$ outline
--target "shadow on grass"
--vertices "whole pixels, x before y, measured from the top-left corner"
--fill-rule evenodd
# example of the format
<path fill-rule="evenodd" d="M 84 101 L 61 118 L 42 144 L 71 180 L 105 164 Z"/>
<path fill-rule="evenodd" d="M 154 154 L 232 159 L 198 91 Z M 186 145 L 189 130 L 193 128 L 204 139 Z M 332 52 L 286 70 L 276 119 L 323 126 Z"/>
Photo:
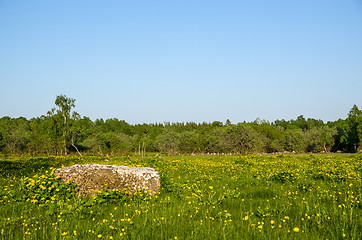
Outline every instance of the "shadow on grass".
<path fill-rule="evenodd" d="M 58 168 L 64 165 L 74 163 L 79 163 L 79 159 L 73 158 L 59 160 L 54 157 L 46 157 L 44 158 L 40 157 L 35 158 L 29 158 L 7 159 L 0 159 L 0 177 L 6 177 L 4 178 L 26 176 L 30 175 L 45 172 L 43 171 L 48 170 L 52 167 L 54 168 Z"/>

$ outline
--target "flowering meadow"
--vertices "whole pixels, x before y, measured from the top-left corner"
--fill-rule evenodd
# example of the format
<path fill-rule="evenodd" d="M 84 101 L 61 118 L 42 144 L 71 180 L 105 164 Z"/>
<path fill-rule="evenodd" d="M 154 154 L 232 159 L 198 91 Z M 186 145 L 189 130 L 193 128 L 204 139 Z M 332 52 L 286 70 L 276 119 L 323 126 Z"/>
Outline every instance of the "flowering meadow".
<path fill-rule="evenodd" d="M 220 156 L 208 155 L 196 156 L 96 157 L 14 157 L 0 158 L 0 239 L 240 239 L 362 239 L 362 154 L 305 155 L 274 155 Z M 151 196 L 141 191 L 134 193 L 116 190 L 99 192 L 93 197 L 82 197 L 77 194 L 76 185 L 64 184 L 53 175 L 56 168 L 76 164 L 94 164 L 92 163 L 133 166 L 145 166 L 154 168 L 161 173 L 161 189 L 158 194 Z"/>

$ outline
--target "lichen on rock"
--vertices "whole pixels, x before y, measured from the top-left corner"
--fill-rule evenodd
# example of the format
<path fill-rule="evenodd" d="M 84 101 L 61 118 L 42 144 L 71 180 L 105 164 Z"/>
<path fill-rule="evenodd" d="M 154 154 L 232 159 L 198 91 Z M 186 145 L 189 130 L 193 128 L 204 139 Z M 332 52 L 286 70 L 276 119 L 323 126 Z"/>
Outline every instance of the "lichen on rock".
<path fill-rule="evenodd" d="M 95 191 L 110 190 L 118 190 L 120 191 L 125 190 L 133 192 L 140 190 L 147 191 L 151 195 L 158 192 L 160 188 L 160 174 L 155 169 L 147 167 L 133 167 L 110 165 L 90 164 L 88 165 L 75 165 L 68 167 L 60 168 L 56 169 L 54 175 L 60 177 L 64 183 L 72 183 L 77 185 L 79 192 L 83 195 L 92 195 Z"/>

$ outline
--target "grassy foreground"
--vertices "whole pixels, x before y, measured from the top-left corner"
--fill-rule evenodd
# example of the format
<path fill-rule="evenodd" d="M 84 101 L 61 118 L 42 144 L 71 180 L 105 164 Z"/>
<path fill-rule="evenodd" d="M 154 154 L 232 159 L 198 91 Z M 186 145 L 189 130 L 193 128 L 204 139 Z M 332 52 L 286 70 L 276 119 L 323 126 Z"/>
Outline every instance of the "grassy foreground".
<path fill-rule="evenodd" d="M 254 156 L 205 156 L 139 157 L 116 157 L 110 158 L 92 157 L 0 158 L 0 239 L 362 239 L 362 191 L 361 187 L 362 165 L 362 155 L 276 155 Z M 159 171 L 162 176 L 162 188 L 159 194 L 151 197 L 141 192 L 134 194 L 113 191 L 100 193 L 94 198 L 79 198 L 73 185 L 65 185 L 53 177 L 53 172 L 57 167 L 92 163 L 152 167 Z"/>

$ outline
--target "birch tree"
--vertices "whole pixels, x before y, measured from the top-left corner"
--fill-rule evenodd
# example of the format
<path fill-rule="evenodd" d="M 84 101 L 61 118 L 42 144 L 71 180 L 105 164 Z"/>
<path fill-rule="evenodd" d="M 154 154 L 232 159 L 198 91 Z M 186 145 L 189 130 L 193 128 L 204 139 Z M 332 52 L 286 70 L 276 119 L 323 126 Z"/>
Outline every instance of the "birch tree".
<path fill-rule="evenodd" d="M 51 112 L 59 117 L 60 123 L 62 127 L 62 135 L 64 155 L 67 155 L 67 146 L 70 133 L 70 121 L 72 120 L 71 116 L 77 116 L 79 115 L 75 112 L 74 111 L 71 115 L 71 109 L 75 107 L 75 99 L 69 98 L 64 95 L 60 95 L 56 97 L 55 104 L 58 108 L 58 109 L 53 108 Z M 72 145 L 74 145 L 74 142 L 72 142 Z"/>

